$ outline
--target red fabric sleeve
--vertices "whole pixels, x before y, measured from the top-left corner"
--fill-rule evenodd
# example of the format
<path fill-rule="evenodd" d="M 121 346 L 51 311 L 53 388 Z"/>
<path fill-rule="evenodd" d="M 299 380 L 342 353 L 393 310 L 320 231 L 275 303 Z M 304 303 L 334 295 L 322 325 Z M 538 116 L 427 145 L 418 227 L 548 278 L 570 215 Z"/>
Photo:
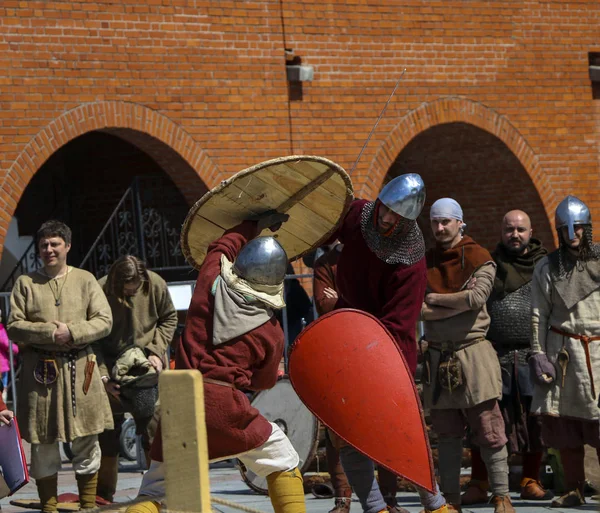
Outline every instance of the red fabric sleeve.
<path fill-rule="evenodd" d="M 344 218 L 336 230 L 322 245 L 326 245 L 333 244 L 337 239 L 344 244 L 346 236 L 350 235 L 356 231 L 356 223 L 360 221 L 360 216 L 363 206 L 369 201 L 360 199 L 355 199 L 350 205 L 349 209 Z"/>
<path fill-rule="evenodd" d="M 253 221 L 245 221 L 235 227 L 226 231 L 223 236 L 209 245 L 207 251 L 207 257 L 212 254 L 223 254 L 232 262 L 234 261 L 241 248 L 250 240 L 254 238 L 258 235 L 258 229 L 257 222 Z"/>
<path fill-rule="evenodd" d="M 0 394 L 0 411 L 3 411 L 8 409 Z"/>
<path fill-rule="evenodd" d="M 281 343 L 275 344 L 268 342 L 257 344 L 264 352 L 262 355 L 257 355 L 257 361 L 260 361 L 260 365 L 253 368 L 249 389 L 255 391 L 265 390 L 273 388 L 276 384 L 278 371 L 283 355 L 283 332 L 281 335 Z M 277 322 L 274 318 L 271 322 Z"/>
<path fill-rule="evenodd" d="M 417 359 L 416 328 L 425 294 L 427 281 L 425 258 L 410 267 L 399 267 L 393 275 L 385 290 L 388 299 L 382 309 L 381 321 L 394 337 L 403 353 L 412 374 L 416 373 Z"/>

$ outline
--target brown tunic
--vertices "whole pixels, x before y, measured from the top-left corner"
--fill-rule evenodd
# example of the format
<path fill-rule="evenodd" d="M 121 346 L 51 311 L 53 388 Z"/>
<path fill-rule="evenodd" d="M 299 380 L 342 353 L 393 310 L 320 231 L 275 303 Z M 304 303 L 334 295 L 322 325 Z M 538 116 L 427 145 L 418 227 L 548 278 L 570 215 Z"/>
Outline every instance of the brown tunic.
<path fill-rule="evenodd" d="M 148 294 L 144 294 L 140 291 L 131 298 L 131 307 L 125 306 L 115 297 L 111 295 L 107 297 L 113 316 L 113 327 L 109 336 L 103 339 L 93 346 L 98 358 L 101 374 L 109 376 L 115 361 L 122 351 L 133 345 L 143 348 L 147 356 L 153 354 L 161 358 L 164 356 L 177 328 L 177 313 L 171 299 L 166 282 L 156 273 L 148 271 L 150 283 Z M 104 290 L 107 276 L 99 280 L 100 285 Z"/>
<path fill-rule="evenodd" d="M 24 439 L 33 444 L 47 444 L 57 442 L 70 442 L 76 438 L 100 433 L 113 427 L 111 411 L 97 365 L 94 366 L 91 384 L 87 394 L 82 393 L 86 364 L 94 354 L 90 344 L 109 334 L 112 324 L 111 312 L 105 296 L 95 277 L 86 271 L 69 266 L 69 273 L 57 279 L 61 302 L 58 307 L 49 283 L 50 279 L 38 271 L 18 277 L 11 295 L 11 311 L 7 326 L 9 337 L 21 346 L 23 363 L 19 393 L 19 401 L 22 406 L 19 410 L 21 433 Z M 73 338 L 72 345 L 77 350 L 75 391 L 76 401 L 76 417 L 73 412 L 71 397 L 71 375 L 68 358 L 56 355 L 71 349 L 54 343 L 53 336 L 56 326 L 53 319 L 67 324 Z M 36 364 L 43 353 L 56 360 L 59 378 L 51 385 L 41 385 L 33 377 Z"/>
<path fill-rule="evenodd" d="M 214 459 L 240 454 L 263 445 L 272 433 L 272 426 L 250 403 L 246 395 L 239 389 L 258 390 L 269 389 L 276 384 L 278 367 L 283 354 L 284 334 L 275 317 L 261 326 L 230 341 L 214 346 L 212 340 L 214 298 L 211 293 L 213 282 L 220 273 L 220 259 L 223 254 L 232 262 L 244 244 L 257 234 L 256 222 L 245 222 L 225 233 L 223 237 L 209 246 L 207 255 L 200 271 L 187 317 L 184 332 L 176 351 L 176 368 L 181 369 L 199 369 L 204 377 L 232 384 L 235 388 L 205 382 L 205 413 L 209 458 Z M 151 450 L 151 458 L 162 462 L 162 443 L 158 431 Z"/>
<path fill-rule="evenodd" d="M 314 263 L 314 284 L 313 282 L 315 306 L 319 315 L 323 315 L 333 311 L 338 300 L 337 298 L 329 298 L 324 293 L 324 288 L 330 288 L 337 291 L 336 284 L 336 279 L 337 263 L 341 254 L 339 250 L 334 247 L 326 253 L 320 256 Z"/>

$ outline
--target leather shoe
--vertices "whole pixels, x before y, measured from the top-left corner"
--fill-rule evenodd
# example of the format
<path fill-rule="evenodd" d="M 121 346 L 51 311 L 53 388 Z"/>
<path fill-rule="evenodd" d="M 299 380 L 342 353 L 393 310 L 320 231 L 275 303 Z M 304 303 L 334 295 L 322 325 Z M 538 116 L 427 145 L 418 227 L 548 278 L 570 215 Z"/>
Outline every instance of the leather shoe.
<path fill-rule="evenodd" d="M 494 513 L 515 513 L 515 510 L 513 506 L 509 496 L 501 496 L 495 495 L 491 498 L 490 502 L 494 507 Z"/>
<path fill-rule="evenodd" d="M 560 497 L 552 501 L 551 507 L 556 508 L 568 508 L 580 506 L 586 503 L 584 498 L 578 489 L 575 489 Z"/>
<path fill-rule="evenodd" d="M 531 478 L 523 478 L 520 484 L 521 488 L 521 492 L 520 497 L 525 500 L 548 500 L 553 498 L 554 496 L 552 492 L 543 488 L 541 484 L 537 481 Z"/>
<path fill-rule="evenodd" d="M 461 499 L 461 504 L 465 505 L 486 504 L 488 501 L 488 497 L 487 490 L 489 487 L 488 483 L 474 480 L 470 480 L 467 490 L 462 494 Z"/>

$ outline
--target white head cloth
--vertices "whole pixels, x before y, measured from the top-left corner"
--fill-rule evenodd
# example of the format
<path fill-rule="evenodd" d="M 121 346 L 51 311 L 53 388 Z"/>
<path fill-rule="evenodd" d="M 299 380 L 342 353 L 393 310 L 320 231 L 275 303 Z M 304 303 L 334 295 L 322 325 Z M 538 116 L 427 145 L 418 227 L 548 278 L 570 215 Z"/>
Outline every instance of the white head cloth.
<path fill-rule="evenodd" d="M 430 219 L 456 219 L 460 221 L 463 221 L 463 212 L 461 207 L 457 201 L 451 198 L 441 198 L 434 202 L 430 210 Z"/>

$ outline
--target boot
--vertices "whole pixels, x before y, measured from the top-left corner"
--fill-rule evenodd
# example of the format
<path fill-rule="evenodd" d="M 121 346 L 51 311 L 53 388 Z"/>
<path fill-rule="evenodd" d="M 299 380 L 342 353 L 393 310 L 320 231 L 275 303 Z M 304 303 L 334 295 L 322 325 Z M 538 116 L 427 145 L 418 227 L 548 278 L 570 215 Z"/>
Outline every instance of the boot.
<path fill-rule="evenodd" d="M 503 496 L 495 495 L 491 498 L 490 502 L 494 507 L 494 513 L 515 513 L 515 510 L 512 504 L 510 497 L 507 495 Z"/>
<path fill-rule="evenodd" d="M 291 471 L 277 472 L 271 474 L 267 476 L 267 482 L 270 499 L 275 513 L 306 513 L 302 475 L 297 467 Z"/>
<path fill-rule="evenodd" d="M 96 494 L 98 479 L 98 472 L 93 474 L 76 474 L 76 478 L 79 494 L 80 510 L 91 509 L 96 508 Z"/>
<path fill-rule="evenodd" d="M 114 495 L 117 489 L 118 473 L 118 456 L 102 456 L 101 461 L 101 465 L 98 474 L 97 490 L 96 493 L 99 497 L 111 503 L 114 501 Z"/>
<path fill-rule="evenodd" d="M 584 498 L 579 489 L 575 489 L 562 496 L 559 498 L 553 500 L 550 507 L 557 508 L 570 508 L 580 506 L 586 503 Z"/>
<path fill-rule="evenodd" d="M 521 488 L 521 492 L 520 497 L 525 500 L 548 500 L 554 497 L 552 492 L 543 488 L 540 482 L 535 480 L 531 478 L 523 478 L 520 484 Z"/>
<path fill-rule="evenodd" d="M 445 504 L 439 508 L 435 510 L 429 510 L 425 509 L 420 512 L 421 513 L 458 513 L 462 512 L 460 506 L 456 506 L 451 504 Z"/>
<path fill-rule="evenodd" d="M 52 513 L 57 512 L 57 506 L 58 502 L 57 497 L 57 481 L 58 475 L 54 473 L 54 475 L 39 479 L 36 479 L 36 484 L 41 504 L 41 509 L 42 513 Z"/>
<path fill-rule="evenodd" d="M 484 504 L 488 502 L 488 497 L 489 483 L 486 481 L 482 481 L 471 479 L 469 483 L 466 491 L 462 494 L 461 499 L 461 505 L 467 505 Z"/>
<path fill-rule="evenodd" d="M 160 503 L 156 501 L 147 500 L 145 501 L 138 502 L 129 506 L 125 511 L 125 513 L 160 513 L 161 505 Z"/>
<path fill-rule="evenodd" d="M 335 499 L 334 508 L 329 511 L 329 513 L 349 513 L 350 508 L 351 504 L 351 498 L 347 497 L 336 497 Z"/>

